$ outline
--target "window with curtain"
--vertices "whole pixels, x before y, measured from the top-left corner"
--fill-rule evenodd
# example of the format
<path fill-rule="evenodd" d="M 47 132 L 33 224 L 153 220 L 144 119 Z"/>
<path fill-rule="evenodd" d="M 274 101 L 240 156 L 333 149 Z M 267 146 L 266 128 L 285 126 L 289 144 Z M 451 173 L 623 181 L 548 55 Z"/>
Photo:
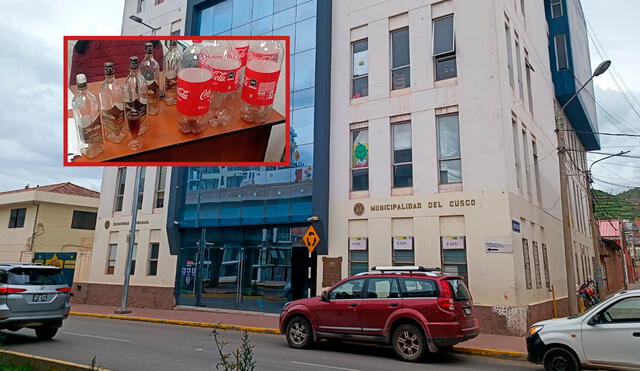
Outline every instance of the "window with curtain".
<path fill-rule="evenodd" d="M 437 116 L 437 123 L 438 145 L 439 175 L 439 183 L 443 184 L 462 183 L 461 162 L 461 153 L 459 135 L 459 117 L 457 113 L 456 114 Z"/>

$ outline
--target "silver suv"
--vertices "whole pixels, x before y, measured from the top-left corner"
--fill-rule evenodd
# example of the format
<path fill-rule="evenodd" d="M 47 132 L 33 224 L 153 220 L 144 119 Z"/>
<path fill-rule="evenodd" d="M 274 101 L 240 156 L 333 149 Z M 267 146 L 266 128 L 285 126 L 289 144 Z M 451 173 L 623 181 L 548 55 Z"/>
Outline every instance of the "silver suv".
<path fill-rule="evenodd" d="M 47 340 L 52 338 L 62 324 L 63 319 L 68 317 L 70 310 L 69 300 L 71 288 L 65 283 L 61 268 L 28 263 L 0 263 L 0 329 L 6 329 L 16 331 L 22 328 L 34 328 L 38 338 Z"/>

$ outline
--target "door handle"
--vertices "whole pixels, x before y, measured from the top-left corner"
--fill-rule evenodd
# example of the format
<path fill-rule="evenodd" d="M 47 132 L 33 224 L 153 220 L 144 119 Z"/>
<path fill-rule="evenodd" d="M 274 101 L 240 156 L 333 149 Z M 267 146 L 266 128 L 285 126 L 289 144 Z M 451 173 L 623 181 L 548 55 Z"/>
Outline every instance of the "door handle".
<path fill-rule="evenodd" d="M 634 337 L 640 337 L 640 332 L 635 332 L 631 335 Z"/>
<path fill-rule="evenodd" d="M 400 304 L 398 303 L 391 303 L 390 302 L 389 307 L 396 307 Z"/>
<path fill-rule="evenodd" d="M 354 308 L 357 307 L 358 304 L 356 303 L 353 303 L 349 304 L 349 308 L 350 307 Z"/>

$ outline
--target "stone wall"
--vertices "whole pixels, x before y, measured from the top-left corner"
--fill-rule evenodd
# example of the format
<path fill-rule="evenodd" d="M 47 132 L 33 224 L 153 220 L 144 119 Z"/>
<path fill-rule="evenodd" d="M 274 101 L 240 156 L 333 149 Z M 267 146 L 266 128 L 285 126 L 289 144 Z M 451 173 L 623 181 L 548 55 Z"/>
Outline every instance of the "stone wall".
<path fill-rule="evenodd" d="M 534 305 L 520 306 L 481 306 L 477 305 L 474 307 L 476 316 L 480 319 L 480 331 L 483 333 L 522 336 L 527 333 L 529 326 L 539 321 L 553 318 L 553 304 L 551 300 Z M 568 307 L 567 298 L 557 299 L 558 317 L 564 317 L 568 315 Z"/>
<path fill-rule="evenodd" d="M 71 300 L 72 303 L 111 306 L 119 306 L 121 301 L 122 289 L 121 285 L 100 284 L 79 282 L 73 284 L 73 296 Z M 136 308 L 169 309 L 173 309 L 175 305 L 174 291 L 174 287 L 134 286 L 129 286 L 128 306 Z"/>

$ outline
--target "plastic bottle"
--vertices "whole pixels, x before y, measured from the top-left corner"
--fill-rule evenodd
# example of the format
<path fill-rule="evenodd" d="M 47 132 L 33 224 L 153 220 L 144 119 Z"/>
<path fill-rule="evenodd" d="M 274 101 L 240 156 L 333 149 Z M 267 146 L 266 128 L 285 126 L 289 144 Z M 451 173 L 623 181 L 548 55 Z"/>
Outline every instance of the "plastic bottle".
<path fill-rule="evenodd" d="M 248 55 L 248 51 L 250 44 L 249 40 L 234 40 L 233 42 L 236 49 L 240 57 L 241 61 L 241 67 L 239 71 L 239 77 L 240 85 L 244 81 L 244 76 L 247 59 Z M 236 90 L 235 95 L 238 96 L 233 99 L 240 99 L 241 90 L 241 86 Z"/>
<path fill-rule="evenodd" d="M 263 40 L 252 43 L 249 47 L 247 61 L 241 95 L 241 115 L 244 120 L 250 122 L 261 123 L 265 122 L 272 106 L 275 95 L 282 62 L 284 54 L 284 49 L 280 42 L 270 40 Z"/>
<path fill-rule="evenodd" d="M 212 40 L 214 41 L 206 46 L 207 56 L 207 65 L 212 74 L 211 85 L 211 94 L 209 123 L 213 126 L 229 124 L 232 114 L 228 105 L 229 101 L 237 90 L 239 85 L 239 72 L 241 65 L 241 59 L 234 46 L 231 42 L 224 40 Z"/>
<path fill-rule="evenodd" d="M 177 93 L 178 127 L 180 131 L 186 134 L 190 133 L 197 134 L 204 130 L 210 103 L 210 82 L 212 75 L 206 66 L 207 54 L 200 41 L 194 41 L 192 45 L 183 52 L 181 59 L 181 66 L 178 74 Z"/>

